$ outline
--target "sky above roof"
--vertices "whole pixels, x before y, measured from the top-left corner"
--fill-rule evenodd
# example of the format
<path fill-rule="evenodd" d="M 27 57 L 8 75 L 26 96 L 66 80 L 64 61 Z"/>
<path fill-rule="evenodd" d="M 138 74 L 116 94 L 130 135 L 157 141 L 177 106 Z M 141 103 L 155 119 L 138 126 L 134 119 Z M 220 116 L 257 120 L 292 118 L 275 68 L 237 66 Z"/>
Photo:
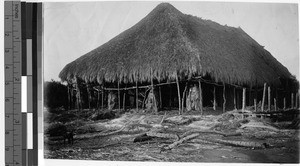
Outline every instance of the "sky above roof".
<path fill-rule="evenodd" d="M 157 1 L 147 2 L 135 2 L 130 2 L 44 2 L 44 80 L 48 81 L 52 79 L 59 81 L 58 75 L 65 65 L 103 44 L 122 32 L 131 27 L 143 18 L 161 2 Z M 298 16 L 298 4 L 252 3 L 207 2 L 180 2 L 168 2 L 183 13 L 192 15 L 211 20 L 224 25 L 236 27 L 240 27 L 249 35 L 267 50 L 294 75 L 299 79 L 299 39 Z"/>

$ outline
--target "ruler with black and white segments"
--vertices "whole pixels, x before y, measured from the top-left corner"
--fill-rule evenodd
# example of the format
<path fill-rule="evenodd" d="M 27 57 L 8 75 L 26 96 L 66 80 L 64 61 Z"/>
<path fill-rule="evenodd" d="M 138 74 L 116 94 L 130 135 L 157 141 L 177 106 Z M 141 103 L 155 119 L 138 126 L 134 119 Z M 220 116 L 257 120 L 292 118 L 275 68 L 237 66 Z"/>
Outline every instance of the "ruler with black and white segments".
<path fill-rule="evenodd" d="M 42 28 L 42 3 L 29 3 L 17 1 L 5 1 L 4 4 L 4 21 L 4 48 L 5 88 L 5 166 L 29 166 L 38 165 L 38 102 L 38 98 L 41 98 L 38 92 L 38 87 L 41 87 L 41 77 L 38 73 L 41 75 L 41 50 Z"/>

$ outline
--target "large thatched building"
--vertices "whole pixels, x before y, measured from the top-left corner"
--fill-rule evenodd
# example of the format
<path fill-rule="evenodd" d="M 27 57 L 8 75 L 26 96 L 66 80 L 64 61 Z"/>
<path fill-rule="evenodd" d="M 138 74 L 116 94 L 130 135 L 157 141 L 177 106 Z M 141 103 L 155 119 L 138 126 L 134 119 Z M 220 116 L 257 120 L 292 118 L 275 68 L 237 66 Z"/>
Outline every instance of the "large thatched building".
<path fill-rule="evenodd" d="M 168 3 L 162 3 L 135 25 L 112 39 L 106 43 L 66 65 L 59 75 L 62 81 L 67 81 L 70 86 L 70 95 L 80 103 L 86 103 L 84 107 L 99 107 L 105 105 L 112 107 L 111 98 L 115 100 L 119 108 L 128 107 L 143 107 L 150 101 L 159 108 L 178 107 L 183 110 L 183 106 L 200 110 L 204 106 L 219 106 L 229 108 L 242 108 L 242 92 L 245 87 L 246 105 L 253 105 L 255 100 L 258 102 L 262 100 L 264 83 L 271 87 L 271 96 L 278 101 L 277 106 L 284 107 L 283 99 L 286 98 L 286 105 L 291 104 L 291 92 L 297 92 L 297 85 L 295 79 L 284 66 L 277 61 L 273 56 L 240 28 L 224 26 L 209 20 L 204 20 L 200 18 L 182 13 Z M 154 98 L 156 103 L 144 96 L 149 94 Z M 194 107 L 192 100 L 200 100 Z M 115 92 L 115 98 L 107 94 Z M 193 96 L 193 89 L 198 92 Z M 77 96 L 71 94 L 76 91 Z"/>

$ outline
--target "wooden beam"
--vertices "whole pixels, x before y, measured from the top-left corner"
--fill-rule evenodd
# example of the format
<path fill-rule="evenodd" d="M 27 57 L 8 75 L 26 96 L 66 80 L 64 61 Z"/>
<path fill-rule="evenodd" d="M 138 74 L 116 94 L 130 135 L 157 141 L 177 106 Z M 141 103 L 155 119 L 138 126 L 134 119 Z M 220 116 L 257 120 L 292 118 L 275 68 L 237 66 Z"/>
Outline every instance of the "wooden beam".
<path fill-rule="evenodd" d="M 236 97 L 236 88 L 234 86 L 233 90 L 234 90 L 233 94 L 234 92 L 234 109 L 237 110 L 237 106 Z M 214 94 L 215 92 L 215 86 L 214 88 Z M 214 97 L 215 97 L 215 96 L 214 95 Z M 215 101 L 215 98 L 214 99 Z"/>
<path fill-rule="evenodd" d="M 274 111 L 276 112 L 277 111 L 277 107 L 276 98 L 274 98 Z"/>
<path fill-rule="evenodd" d="M 294 93 L 291 93 L 291 108 L 294 108 Z"/>
<path fill-rule="evenodd" d="M 284 97 L 283 101 L 284 105 L 283 109 L 285 112 L 286 108 L 286 98 Z"/>
<path fill-rule="evenodd" d="M 91 100 L 91 94 L 89 89 L 89 85 L 87 82 L 86 85 L 88 96 L 88 106 L 90 110 L 91 108 L 91 104 L 90 106 Z"/>
<path fill-rule="evenodd" d="M 178 110 L 179 112 L 179 116 L 181 113 L 181 100 L 180 89 L 179 82 L 177 74 L 176 77 L 177 88 L 178 96 L 178 102 L 179 106 Z"/>
<path fill-rule="evenodd" d="M 104 91 L 105 93 L 104 89 L 104 85 L 102 85 L 102 104 L 101 102 L 102 106 L 102 111 L 104 108 Z"/>
<path fill-rule="evenodd" d="M 199 85 L 198 83 L 199 87 L 199 103 L 201 115 L 203 114 L 203 103 L 202 90 L 201 82 L 199 79 L 198 81 Z"/>
<path fill-rule="evenodd" d="M 246 88 L 243 88 L 243 92 L 242 105 L 242 110 L 245 111 L 246 103 Z"/>
<path fill-rule="evenodd" d="M 138 109 L 138 80 L 136 80 L 136 109 L 138 112 L 139 107 Z"/>
<path fill-rule="evenodd" d="M 123 110 L 127 110 L 125 108 L 125 104 L 126 94 L 127 93 L 123 92 Z"/>
<path fill-rule="evenodd" d="M 157 101 L 154 91 L 153 74 L 153 71 L 151 69 L 151 90 L 153 95 L 153 99 L 154 103 L 153 102 L 154 106 L 154 110 L 157 115 L 158 112 L 157 103 L 156 99 Z"/>
<path fill-rule="evenodd" d="M 254 100 L 254 112 L 257 112 L 257 101 L 255 97 Z"/>
<path fill-rule="evenodd" d="M 161 90 L 161 86 L 159 86 L 159 98 L 160 100 L 159 107 L 162 108 L 162 103 Z"/>
<path fill-rule="evenodd" d="M 120 84 L 118 80 L 118 102 L 119 110 L 121 110 L 121 105 L 120 92 Z"/>
<path fill-rule="evenodd" d="M 223 112 L 224 114 L 226 107 L 225 109 L 226 105 L 226 100 L 225 87 L 225 83 L 223 83 Z"/>
<path fill-rule="evenodd" d="M 186 97 L 186 93 L 188 85 L 188 82 L 186 82 L 186 85 L 183 93 L 182 102 L 182 113 L 184 110 L 184 102 Z"/>
<path fill-rule="evenodd" d="M 268 111 L 271 111 L 271 89 L 269 85 L 268 88 Z"/>
<path fill-rule="evenodd" d="M 264 112 L 265 96 L 266 94 L 266 83 L 264 83 L 263 95 L 262 102 L 261 111 Z"/>

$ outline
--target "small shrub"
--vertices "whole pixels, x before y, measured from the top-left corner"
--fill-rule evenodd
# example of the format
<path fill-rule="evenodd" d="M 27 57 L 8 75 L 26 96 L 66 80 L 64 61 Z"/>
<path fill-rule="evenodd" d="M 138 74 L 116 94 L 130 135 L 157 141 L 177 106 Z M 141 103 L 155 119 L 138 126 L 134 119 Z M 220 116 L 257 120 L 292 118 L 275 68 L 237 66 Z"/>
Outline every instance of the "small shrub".
<path fill-rule="evenodd" d="M 46 128 L 45 134 L 49 134 L 51 137 L 54 136 L 61 136 L 65 133 L 67 132 L 67 128 L 64 124 L 59 122 L 55 122 L 55 123 L 50 124 L 47 129 Z"/>

